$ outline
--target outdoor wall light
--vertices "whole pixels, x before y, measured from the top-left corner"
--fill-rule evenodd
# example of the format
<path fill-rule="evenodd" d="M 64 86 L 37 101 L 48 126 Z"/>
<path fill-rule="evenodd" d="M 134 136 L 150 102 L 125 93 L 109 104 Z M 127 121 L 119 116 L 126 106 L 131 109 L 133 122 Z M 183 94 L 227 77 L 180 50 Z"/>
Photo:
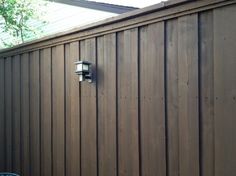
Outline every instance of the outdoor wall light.
<path fill-rule="evenodd" d="M 87 80 L 90 84 L 92 81 L 92 66 L 90 62 L 86 61 L 77 61 L 79 62 L 75 62 L 76 68 L 75 74 L 76 73 L 78 76 L 79 74 L 79 82 L 81 82 Z"/>

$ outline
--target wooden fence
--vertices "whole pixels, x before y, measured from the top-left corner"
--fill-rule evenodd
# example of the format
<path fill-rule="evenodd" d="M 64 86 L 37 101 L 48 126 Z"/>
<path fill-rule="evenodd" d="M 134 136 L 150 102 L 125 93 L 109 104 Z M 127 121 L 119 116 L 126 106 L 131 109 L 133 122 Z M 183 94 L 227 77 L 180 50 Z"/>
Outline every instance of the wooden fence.
<path fill-rule="evenodd" d="M 98 23 L 64 33 L 25 44 L 9 49 L 0 51 L 0 171 L 16 172 L 24 176 L 235 176 L 236 172 L 236 19 L 236 0 L 205 0 L 195 1 L 177 0 L 164 3 L 129 13 Z M 79 83 L 75 70 L 74 62 L 80 59 L 92 62 L 95 68 L 96 81 L 91 84 L 85 82 Z"/>

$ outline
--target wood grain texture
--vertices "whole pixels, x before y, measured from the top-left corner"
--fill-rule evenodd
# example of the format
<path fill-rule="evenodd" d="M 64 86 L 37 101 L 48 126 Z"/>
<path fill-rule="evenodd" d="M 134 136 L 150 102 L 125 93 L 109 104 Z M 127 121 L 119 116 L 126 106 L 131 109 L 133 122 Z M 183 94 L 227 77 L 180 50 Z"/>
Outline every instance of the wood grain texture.
<path fill-rule="evenodd" d="M 1 96 L 0 101 L 0 171 L 5 171 L 5 149 L 6 151 L 5 142 L 6 142 L 5 139 L 5 88 L 4 90 L 5 86 L 4 77 L 5 76 L 4 71 L 4 59 L 0 59 L 0 98 Z"/>
<path fill-rule="evenodd" d="M 224 175 L 231 176 L 235 175 L 236 171 L 235 163 L 236 159 L 236 138 L 235 134 L 236 130 L 235 126 L 236 120 L 236 64 L 236 27 L 235 23 L 236 9 L 236 5 L 231 6 L 213 10 L 214 18 L 213 16 L 214 22 L 214 64 L 214 94 L 215 98 L 214 105 L 214 111 L 215 117 L 214 116 L 215 135 L 215 176 L 219 176 Z"/>
<path fill-rule="evenodd" d="M 66 175 L 70 176 L 74 176 L 75 175 L 80 176 L 80 103 L 79 105 L 80 99 L 79 95 L 80 97 L 79 91 L 80 93 L 80 87 L 78 77 L 79 76 L 75 74 L 75 62 L 78 61 L 79 57 L 79 42 L 76 42 L 65 45 L 65 49 L 66 77 Z"/>
<path fill-rule="evenodd" d="M 175 19 L 173 20 L 167 21 L 166 26 L 166 73 L 166 89 L 167 101 L 166 105 L 167 125 L 167 143 L 168 145 L 166 149 L 167 150 L 168 162 L 167 161 L 168 167 L 168 171 L 169 176 L 179 176 L 179 140 L 179 115 L 178 92 L 178 21 L 179 20 Z"/>
<path fill-rule="evenodd" d="M 118 83 L 117 87 L 118 99 L 118 144 L 119 154 L 118 158 L 119 166 L 119 176 L 139 176 L 139 134 L 138 129 L 139 125 L 138 120 L 138 29 L 136 28 L 131 30 L 127 30 L 118 34 L 118 56 L 117 61 Z"/>
<path fill-rule="evenodd" d="M 30 54 L 29 70 L 30 78 L 29 76 L 30 82 L 30 96 L 29 94 L 30 100 L 30 110 L 29 108 L 30 114 L 30 152 L 31 172 L 30 174 L 35 176 L 39 176 L 40 174 L 40 77 L 39 56 L 39 52 L 38 50 L 31 53 Z"/>
<path fill-rule="evenodd" d="M 140 107 L 141 129 L 141 134 L 142 174 L 143 176 L 147 176 L 166 175 L 166 157 L 165 134 L 165 89 L 164 70 L 165 67 L 164 62 L 164 23 L 160 22 L 155 24 L 149 25 L 140 29 Z"/>
<path fill-rule="evenodd" d="M 236 27 L 235 23 L 236 9 L 236 0 L 205 0 L 188 3 L 159 10 L 148 11 L 144 9 L 139 16 L 127 17 L 117 23 L 98 26 L 67 35 L 60 36 L 30 45 L 21 46 L 0 54 L 0 170 L 11 172 L 17 172 L 21 171 L 21 175 L 30 176 L 144 176 L 235 176 L 236 146 L 235 130 L 236 102 L 236 43 Z M 87 60 L 92 62 L 95 80 L 92 84 L 85 82 L 79 83 L 74 64 L 76 60 Z M 2 58 L 7 53 L 10 57 Z M 31 53 L 24 53 L 28 49 Z"/>
<path fill-rule="evenodd" d="M 30 176 L 30 168 L 31 164 L 30 159 L 30 116 L 29 112 L 30 106 L 29 98 L 30 94 L 29 89 L 29 79 L 30 75 L 29 68 L 29 53 L 26 53 L 21 55 L 21 60 L 20 58 L 21 66 L 21 113 L 21 137 L 22 135 L 21 144 L 21 174 L 25 176 Z"/>
<path fill-rule="evenodd" d="M 97 116 L 96 111 L 97 113 L 96 107 L 97 107 L 96 103 L 97 99 L 96 90 L 96 42 L 95 38 L 92 38 L 87 40 L 81 41 L 80 46 L 80 60 L 85 60 L 91 62 L 93 67 L 94 82 L 91 84 L 87 82 L 85 82 L 81 83 L 81 175 L 97 176 Z"/>
<path fill-rule="evenodd" d="M 201 94 L 200 99 L 200 109 L 201 107 L 200 116 L 200 124 L 201 144 L 200 149 L 201 153 L 201 162 L 200 160 L 202 171 L 201 176 L 214 176 L 214 118 L 214 76 L 213 72 L 214 68 L 213 63 L 214 63 L 213 52 L 213 15 L 212 11 L 208 11 L 200 14 L 199 28 L 200 32 L 199 31 L 200 37 L 199 35 L 200 43 L 200 74 L 199 72 L 200 78 L 200 90 L 199 90 Z"/>
<path fill-rule="evenodd" d="M 98 95 L 98 150 L 99 162 L 98 160 L 99 168 L 99 175 L 108 176 L 117 176 L 117 150 L 116 143 L 117 139 L 116 128 L 116 37 L 115 33 L 110 35 L 106 35 L 102 37 L 98 38 L 97 45 L 98 56 L 97 61 L 97 73 Z"/>
<path fill-rule="evenodd" d="M 21 56 L 17 55 L 12 58 L 12 74 L 13 72 L 12 81 L 12 87 L 13 85 L 12 93 L 12 104 L 13 112 L 12 117 L 13 131 L 13 142 L 12 140 L 13 148 L 13 171 L 18 174 L 22 173 L 21 172 L 21 115 L 20 108 L 21 110 L 20 89 L 20 57 Z"/>
<path fill-rule="evenodd" d="M 40 141 L 41 149 L 41 175 L 44 176 L 52 175 L 52 155 L 51 151 L 52 147 L 52 128 L 51 130 L 52 122 L 52 103 L 51 96 L 52 98 L 51 87 L 51 76 L 52 78 L 51 71 L 51 48 L 47 48 L 40 51 L 40 99 L 41 97 L 40 104 L 40 110 L 41 118 L 40 116 L 41 130 L 41 137 Z"/>
<path fill-rule="evenodd" d="M 180 17 L 178 20 L 178 75 L 179 79 L 178 84 L 178 92 L 179 96 L 178 100 L 179 108 L 179 145 L 179 159 L 180 161 L 179 166 L 180 170 L 179 171 L 181 176 L 188 176 L 190 175 L 195 176 L 199 176 L 199 126 L 198 87 L 198 17 L 196 14 Z"/>
<path fill-rule="evenodd" d="M 5 60 L 5 99 L 5 125 L 6 131 L 5 135 L 6 143 L 6 170 L 7 172 L 11 172 L 13 168 L 12 167 L 12 59 L 11 57 L 7 57 Z"/>
<path fill-rule="evenodd" d="M 65 76 L 64 63 L 64 45 L 58 45 L 60 46 L 53 47 L 52 50 L 52 104 L 53 102 L 52 111 L 53 116 L 52 119 L 52 126 L 53 130 L 52 130 L 53 152 L 53 176 L 64 176 L 65 174 L 65 99 L 64 80 Z"/>

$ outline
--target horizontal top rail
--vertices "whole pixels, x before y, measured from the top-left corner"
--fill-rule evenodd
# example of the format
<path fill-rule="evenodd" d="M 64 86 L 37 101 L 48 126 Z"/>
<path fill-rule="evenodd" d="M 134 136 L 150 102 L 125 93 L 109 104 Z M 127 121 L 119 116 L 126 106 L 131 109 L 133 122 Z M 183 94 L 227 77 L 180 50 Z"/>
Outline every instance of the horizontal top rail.
<path fill-rule="evenodd" d="M 11 48 L 0 50 L 0 59 L 12 55 L 21 54 L 25 52 L 29 52 L 37 49 L 41 49 L 61 44 L 68 43 L 74 41 L 81 40 L 98 36 L 114 32 L 118 32 L 123 30 L 141 26 L 169 19 L 174 18 L 185 15 L 199 12 L 232 4 L 236 3 L 236 0 L 171 0 L 166 2 L 162 2 L 158 4 L 141 9 L 136 10 L 114 17 L 110 18 L 94 23 L 80 27 L 69 30 L 65 32 L 61 32 L 56 34 L 44 37 L 43 38 L 28 42 L 15 46 Z"/>

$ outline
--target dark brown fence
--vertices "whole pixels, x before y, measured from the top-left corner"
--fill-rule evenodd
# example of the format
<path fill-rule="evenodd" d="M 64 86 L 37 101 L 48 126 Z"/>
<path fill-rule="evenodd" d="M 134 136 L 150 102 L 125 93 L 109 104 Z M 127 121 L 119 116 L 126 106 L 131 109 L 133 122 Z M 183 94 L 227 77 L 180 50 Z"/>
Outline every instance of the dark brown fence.
<path fill-rule="evenodd" d="M 20 173 L 24 176 L 205 176 L 236 176 L 236 170 L 236 16 L 236 0 L 212 0 L 190 1 L 178 0 L 140 10 L 89 26 L 0 52 L 0 171 L 10 171 Z M 80 59 L 91 61 L 96 69 L 96 81 L 91 84 L 85 82 L 79 83 L 75 70 L 74 62 Z"/>

